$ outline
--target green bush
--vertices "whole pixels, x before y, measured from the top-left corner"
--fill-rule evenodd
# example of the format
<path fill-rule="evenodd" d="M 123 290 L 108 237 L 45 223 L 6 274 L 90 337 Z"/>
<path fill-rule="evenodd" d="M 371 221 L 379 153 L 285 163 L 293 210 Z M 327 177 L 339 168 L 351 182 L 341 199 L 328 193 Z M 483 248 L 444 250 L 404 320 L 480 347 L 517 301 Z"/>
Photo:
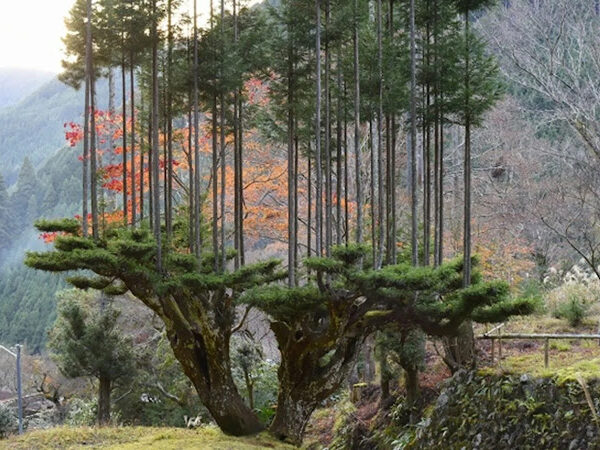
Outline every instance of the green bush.
<path fill-rule="evenodd" d="M 589 306 L 586 302 L 579 298 L 573 296 L 569 298 L 568 302 L 559 305 L 555 312 L 555 315 L 557 318 L 566 319 L 571 326 L 575 327 L 579 326 L 582 322 L 589 308 Z"/>
<path fill-rule="evenodd" d="M 0 405 L 0 438 L 3 438 L 7 436 L 9 432 L 13 431 L 15 424 L 15 418 L 13 413 L 8 407 Z"/>
<path fill-rule="evenodd" d="M 541 314 L 545 313 L 544 297 L 547 292 L 547 290 L 542 283 L 534 279 L 525 279 L 519 287 L 519 296 L 523 298 L 527 298 L 531 300 L 534 305 L 534 314 Z"/>
<path fill-rule="evenodd" d="M 580 325 L 588 313 L 595 313 L 598 308 L 598 301 L 600 297 L 600 286 L 596 283 L 580 283 L 570 282 L 562 285 L 549 292 L 546 301 L 546 305 L 549 312 L 556 318 L 567 320 L 570 325 L 574 327 Z M 590 311 L 593 306 L 594 310 Z"/>
<path fill-rule="evenodd" d="M 65 424 L 72 426 L 91 426 L 96 423 L 97 415 L 97 404 L 96 400 L 87 400 L 79 398 L 73 398 L 69 403 L 68 411 L 65 420 Z"/>
<path fill-rule="evenodd" d="M 233 341 L 232 361 L 234 379 L 239 390 L 253 408 L 263 423 L 269 424 L 275 413 L 274 405 L 277 401 L 278 383 L 277 372 L 278 364 L 265 357 L 259 344 L 249 339 L 236 337 Z"/>

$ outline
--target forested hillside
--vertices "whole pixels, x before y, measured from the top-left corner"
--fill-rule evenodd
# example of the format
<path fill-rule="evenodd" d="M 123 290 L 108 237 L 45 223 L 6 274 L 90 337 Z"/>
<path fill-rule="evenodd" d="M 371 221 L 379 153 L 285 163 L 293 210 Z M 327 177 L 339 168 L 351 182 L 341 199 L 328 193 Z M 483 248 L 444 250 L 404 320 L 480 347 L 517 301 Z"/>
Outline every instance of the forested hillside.
<path fill-rule="evenodd" d="M 79 200 L 81 196 L 81 182 L 78 172 L 82 165 L 75 150 L 67 145 L 65 124 L 80 120 L 82 115 L 81 100 L 82 93 L 63 84 L 52 76 L 44 75 L 44 79 L 53 78 L 11 107 L 0 109 L 0 156 L 4 164 L 0 171 L 0 234 L 3 238 L 0 244 L 0 289 L 3 293 L 0 302 L 0 342 L 7 344 L 26 343 L 31 352 L 38 352 L 44 349 L 48 328 L 55 319 L 56 303 L 55 294 L 65 284 L 59 279 L 52 279 L 23 266 L 24 251 L 40 248 L 44 243 L 33 226 L 33 221 L 40 217 L 52 218 L 75 215 L 79 210 Z M 101 82 L 98 88 L 98 96 L 103 98 L 99 105 L 106 105 L 107 82 Z M 17 71 L 27 80 L 28 71 Z M 12 88 L 9 82 L 0 91 Z"/>
<path fill-rule="evenodd" d="M 39 249 L 44 245 L 38 233 L 32 226 L 33 221 L 40 217 L 54 217 L 73 216 L 78 210 L 78 200 L 81 194 L 81 186 L 77 171 L 81 165 L 73 148 L 64 148 L 57 152 L 37 172 L 27 157 L 19 172 L 17 182 L 9 194 L 4 183 L 0 179 L 0 233 L 3 237 L 0 246 L 0 289 L 2 293 L 0 303 L 0 342 L 11 344 L 18 342 L 26 343 L 31 352 L 40 352 L 43 348 L 47 338 L 46 329 L 54 322 L 56 306 L 55 294 L 64 284 L 61 277 L 51 277 L 23 266 L 23 254 L 26 250 Z"/>
<path fill-rule="evenodd" d="M 1 173 L 9 187 L 16 181 L 17 175 L 25 157 L 29 158 L 33 165 L 37 170 L 61 148 L 65 146 L 65 136 L 64 123 L 80 120 L 83 113 L 81 105 L 83 93 L 70 88 L 54 77 L 29 95 L 21 99 L 17 104 L 0 109 L 0 156 L 3 162 Z M 105 107 L 107 103 L 106 95 L 107 83 L 99 83 L 98 90 L 98 95 L 101 100 L 99 104 Z"/>
<path fill-rule="evenodd" d="M 81 191 L 81 182 L 78 173 L 81 166 L 76 150 L 69 147 L 65 137 L 65 123 L 77 121 L 82 117 L 81 93 L 65 85 L 52 76 L 24 71 L 8 71 L 7 81 L 21 75 L 24 89 L 31 85 L 29 94 L 19 100 L 16 105 L 0 109 L 0 153 L 3 163 L 0 174 L 0 289 L 3 294 L 0 301 L 0 342 L 11 344 L 19 342 L 26 343 L 31 351 L 38 352 L 43 349 L 46 339 L 46 330 L 54 322 L 56 306 L 55 294 L 64 284 L 58 279 L 52 279 L 23 266 L 24 251 L 39 248 L 44 244 L 32 223 L 39 217 L 55 217 L 72 216 L 77 213 Z M 0 91 L 20 92 L 11 90 L 13 85 L 8 81 Z M 108 86 L 105 82 L 99 85 L 99 95 L 103 95 Z"/>
<path fill-rule="evenodd" d="M 53 73 L 23 69 L 0 68 L 0 86 L 2 86 L 0 93 L 0 109 L 17 103 L 32 93 L 52 78 L 54 78 Z"/>

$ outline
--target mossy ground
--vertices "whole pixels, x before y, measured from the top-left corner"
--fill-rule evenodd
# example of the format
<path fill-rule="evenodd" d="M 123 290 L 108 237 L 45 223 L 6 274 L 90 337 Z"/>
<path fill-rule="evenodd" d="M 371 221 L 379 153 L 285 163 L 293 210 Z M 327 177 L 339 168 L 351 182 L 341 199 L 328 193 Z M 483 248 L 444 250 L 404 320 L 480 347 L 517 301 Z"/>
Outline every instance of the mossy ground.
<path fill-rule="evenodd" d="M 491 340 L 480 341 L 479 346 L 482 351 L 480 365 L 482 373 L 507 374 L 527 374 L 534 377 L 555 378 L 559 383 L 568 380 L 575 381 L 580 375 L 585 379 L 600 378 L 600 343 L 596 340 L 581 339 L 577 340 L 565 339 L 549 340 L 549 363 L 548 368 L 544 367 L 544 340 L 515 339 L 502 341 L 502 359 L 498 361 L 498 340 L 495 344 L 495 355 L 493 364 L 491 358 Z M 598 316 L 587 317 L 579 327 L 573 328 L 564 320 L 546 316 L 531 316 L 511 319 L 501 330 L 502 333 L 544 333 L 561 334 L 566 333 L 589 334 L 598 334 Z M 486 330 L 480 326 L 476 334 L 483 334 Z"/>
<path fill-rule="evenodd" d="M 82 448 L 91 449 L 99 448 L 108 449 L 124 449 L 131 450 L 138 449 L 159 448 L 163 450 L 178 449 L 234 450 L 271 449 L 291 449 L 295 447 L 283 444 L 265 433 L 259 435 L 247 437 L 233 437 L 225 435 L 215 427 L 204 427 L 194 430 L 173 428 L 129 427 L 108 427 L 102 428 L 80 427 L 59 427 L 47 430 L 41 430 L 29 432 L 19 437 L 13 437 L 0 442 L 0 449 L 78 449 Z"/>

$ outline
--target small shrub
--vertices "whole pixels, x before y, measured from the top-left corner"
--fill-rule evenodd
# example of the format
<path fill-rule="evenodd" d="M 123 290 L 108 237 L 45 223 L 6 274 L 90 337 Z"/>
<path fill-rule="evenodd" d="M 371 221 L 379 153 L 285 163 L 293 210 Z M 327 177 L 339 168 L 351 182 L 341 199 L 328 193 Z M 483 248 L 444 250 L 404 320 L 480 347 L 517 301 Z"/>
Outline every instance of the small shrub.
<path fill-rule="evenodd" d="M 0 438 L 4 438 L 11 432 L 12 432 L 15 426 L 15 417 L 12 411 L 8 407 L 0 405 Z"/>
<path fill-rule="evenodd" d="M 586 315 L 587 311 L 589 307 L 583 300 L 573 297 L 566 303 L 562 304 L 557 308 L 556 313 L 556 318 L 566 319 L 571 326 L 575 327 L 579 326 Z"/>
<path fill-rule="evenodd" d="M 565 352 L 571 350 L 571 346 L 569 342 L 564 341 L 560 340 L 558 340 L 550 343 L 550 348 L 556 350 L 560 352 Z"/>
<path fill-rule="evenodd" d="M 547 291 L 543 283 L 533 279 L 525 279 L 519 287 L 519 296 L 521 297 L 530 299 L 534 305 L 534 314 L 541 314 L 545 313 L 544 297 Z"/>
<path fill-rule="evenodd" d="M 97 415 L 97 404 L 95 400 L 86 400 L 78 398 L 74 398 L 69 403 L 69 407 L 65 422 L 67 425 L 76 426 L 91 426 L 96 423 Z"/>
<path fill-rule="evenodd" d="M 547 310 L 555 317 L 561 319 L 566 319 L 571 326 L 575 327 L 581 324 L 583 320 L 594 305 L 598 306 L 598 300 L 600 292 L 599 287 L 597 283 L 566 283 L 549 292 L 546 302 Z"/>
<path fill-rule="evenodd" d="M 260 345 L 248 339 L 241 338 L 233 340 L 233 356 L 232 358 L 234 379 L 241 393 L 244 393 L 249 402 L 249 389 L 252 389 L 254 411 L 257 413 L 261 421 L 266 424 L 270 423 L 275 413 L 274 405 L 277 403 L 278 381 L 277 373 L 278 365 L 273 361 L 264 357 Z"/>

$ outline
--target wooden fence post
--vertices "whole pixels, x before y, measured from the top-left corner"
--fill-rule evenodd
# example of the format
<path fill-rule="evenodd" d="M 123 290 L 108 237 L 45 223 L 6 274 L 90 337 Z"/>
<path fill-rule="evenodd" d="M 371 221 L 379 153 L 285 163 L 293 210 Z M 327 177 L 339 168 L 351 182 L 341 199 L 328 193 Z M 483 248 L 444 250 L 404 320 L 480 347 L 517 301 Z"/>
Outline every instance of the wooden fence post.
<path fill-rule="evenodd" d="M 502 339 L 500 336 L 498 339 L 498 362 L 501 363 L 502 355 Z"/>
<path fill-rule="evenodd" d="M 544 358 L 544 364 L 545 368 L 548 368 L 549 364 L 549 339 L 547 338 L 545 339 Z"/>

